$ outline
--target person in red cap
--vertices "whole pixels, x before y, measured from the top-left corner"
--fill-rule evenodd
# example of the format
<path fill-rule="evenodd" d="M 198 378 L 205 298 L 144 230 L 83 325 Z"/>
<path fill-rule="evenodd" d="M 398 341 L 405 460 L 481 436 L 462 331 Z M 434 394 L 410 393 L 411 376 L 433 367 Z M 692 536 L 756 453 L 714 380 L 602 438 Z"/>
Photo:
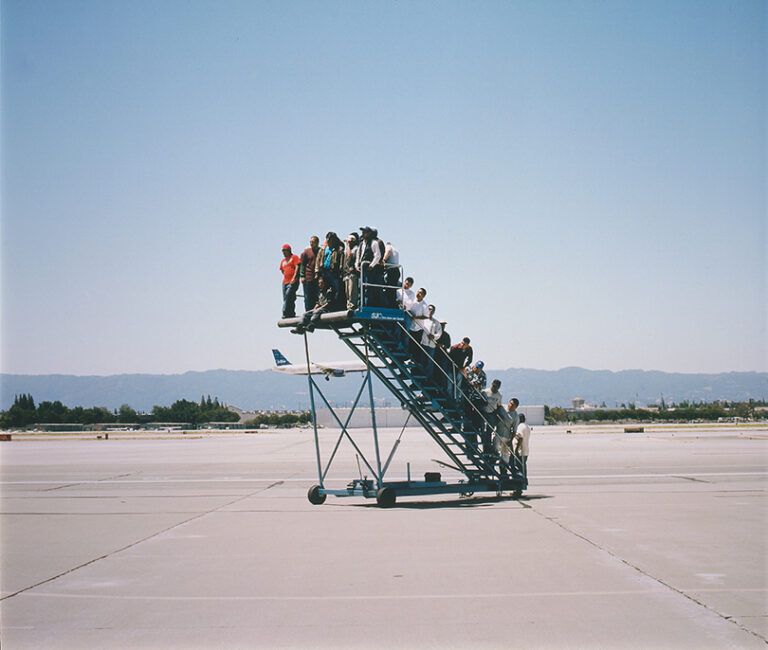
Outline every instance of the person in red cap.
<path fill-rule="evenodd" d="M 291 245 L 285 244 L 282 248 L 284 258 L 281 262 L 279 268 L 283 275 L 282 288 L 283 303 L 282 308 L 282 318 L 288 318 L 295 317 L 295 304 L 296 296 L 299 280 L 299 275 L 298 270 L 300 262 L 299 257 L 292 253 Z"/>

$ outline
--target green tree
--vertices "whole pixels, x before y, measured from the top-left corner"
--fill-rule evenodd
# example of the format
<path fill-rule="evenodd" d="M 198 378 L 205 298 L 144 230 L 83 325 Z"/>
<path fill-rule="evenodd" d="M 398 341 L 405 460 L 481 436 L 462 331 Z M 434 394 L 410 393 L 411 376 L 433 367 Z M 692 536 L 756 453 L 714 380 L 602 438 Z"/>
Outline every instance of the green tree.
<path fill-rule="evenodd" d="M 40 402 L 37 409 L 37 422 L 42 423 L 64 423 L 68 421 L 69 413 L 69 409 L 58 400 L 53 402 L 47 401 Z"/>
<path fill-rule="evenodd" d="M 86 409 L 84 409 L 81 422 L 83 424 L 112 423 L 116 421 L 116 416 L 104 407 L 93 407 Z"/>
<path fill-rule="evenodd" d="M 122 423 L 136 423 L 139 421 L 139 417 L 137 413 L 131 406 L 127 404 L 123 404 L 120 408 L 117 415 L 117 422 Z"/>
<path fill-rule="evenodd" d="M 754 410 L 750 406 L 750 404 L 743 402 L 741 402 L 736 404 L 731 408 L 731 412 L 734 416 L 746 419 L 750 419 L 754 417 Z"/>
<path fill-rule="evenodd" d="M 25 394 L 21 395 L 16 395 L 13 404 L 3 415 L 3 426 L 6 428 L 13 428 L 26 426 L 37 421 L 37 414 L 34 400 L 30 394 Z"/>
<path fill-rule="evenodd" d="M 548 409 L 549 411 L 549 416 L 547 421 L 554 423 L 559 422 L 568 422 L 568 413 L 564 408 L 560 407 L 552 407 Z M 545 408 L 545 418 L 547 417 L 546 414 L 547 408 Z"/>

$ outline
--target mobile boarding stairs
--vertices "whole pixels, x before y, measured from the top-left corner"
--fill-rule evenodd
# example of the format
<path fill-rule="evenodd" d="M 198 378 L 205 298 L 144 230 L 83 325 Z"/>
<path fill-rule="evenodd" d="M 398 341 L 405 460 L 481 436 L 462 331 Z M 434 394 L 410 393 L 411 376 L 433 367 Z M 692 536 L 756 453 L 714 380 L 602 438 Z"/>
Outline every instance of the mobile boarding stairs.
<path fill-rule="evenodd" d="M 366 366 L 362 383 L 345 422 L 341 421 L 311 373 L 307 373 L 319 482 L 308 490 L 308 498 L 312 504 L 323 504 L 327 495 L 375 498 L 380 507 L 391 507 L 399 496 L 417 496 L 452 493 L 467 496 L 477 492 L 501 493 L 508 490 L 519 496 L 528 485 L 519 459 L 513 453 L 506 464 L 496 454 L 484 456 L 481 443 L 483 427 L 491 431 L 494 426 L 482 408 L 485 399 L 473 388 L 461 381 L 461 375 L 442 349 L 437 346 L 434 358 L 420 346 L 421 330 L 412 333 L 410 315 L 401 309 L 363 305 L 364 288 L 371 287 L 380 291 L 395 291 L 395 287 L 361 283 L 361 307 L 354 311 L 339 311 L 322 314 L 315 328 L 333 331 Z M 402 437 L 405 426 L 384 460 L 377 430 L 372 383 L 372 376 L 377 377 L 409 414 L 448 456 L 446 461 L 436 462 L 465 476 L 456 483 L 442 481 L 439 472 L 426 473 L 424 482 L 411 480 L 409 467 L 407 480 L 391 481 L 385 476 Z M 325 482 L 343 438 L 347 438 L 372 478 L 361 476 L 350 481 L 345 489 L 327 489 Z M 367 387 L 370 405 L 373 442 L 373 458 L 367 458 L 347 427 Z M 318 436 L 316 395 L 322 400 L 341 430 L 332 452 L 324 465 Z M 279 328 L 296 327 L 302 318 L 286 318 L 278 322 Z M 310 368 L 309 340 L 304 332 L 305 353 L 308 372 Z M 420 358 L 416 363 L 412 360 L 410 350 L 415 346 Z"/>

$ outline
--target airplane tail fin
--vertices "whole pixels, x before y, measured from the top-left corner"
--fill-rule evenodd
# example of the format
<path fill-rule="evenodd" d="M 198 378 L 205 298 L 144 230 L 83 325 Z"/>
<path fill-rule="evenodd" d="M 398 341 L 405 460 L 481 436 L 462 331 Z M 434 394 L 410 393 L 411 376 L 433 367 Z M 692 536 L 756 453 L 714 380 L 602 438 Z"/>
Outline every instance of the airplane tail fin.
<path fill-rule="evenodd" d="M 280 367 L 281 366 L 292 365 L 278 349 L 271 349 L 275 360 L 276 366 Z"/>

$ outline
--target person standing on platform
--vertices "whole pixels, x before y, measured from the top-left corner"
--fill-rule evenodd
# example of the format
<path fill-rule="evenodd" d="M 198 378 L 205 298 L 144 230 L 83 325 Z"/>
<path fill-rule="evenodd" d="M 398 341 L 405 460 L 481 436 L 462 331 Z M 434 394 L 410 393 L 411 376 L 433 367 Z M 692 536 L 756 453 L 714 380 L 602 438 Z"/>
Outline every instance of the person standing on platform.
<path fill-rule="evenodd" d="M 473 355 L 473 350 L 470 344 L 470 337 L 464 337 L 461 341 L 450 348 L 449 355 L 459 371 L 463 371 L 466 367 L 472 363 Z"/>
<path fill-rule="evenodd" d="M 497 430 L 497 435 L 500 440 L 495 439 L 494 444 L 497 452 L 500 456 L 503 462 L 501 465 L 501 473 L 504 474 L 506 468 L 510 463 L 512 455 L 516 453 L 514 447 L 517 441 L 516 437 L 519 424 L 519 415 L 516 411 L 519 401 L 515 398 L 511 398 L 506 409 L 500 406 L 497 410 L 498 421 Z"/>
<path fill-rule="evenodd" d="M 406 277 L 402 288 L 399 288 L 396 293 L 397 308 L 407 311 L 412 304 L 416 302 L 416 297 L 412 288 L 414 281 L 412 277 Z M 410 346 L 410 341 L 408 335 L 408 330 L 404 328 L 399 330 L 401 341 L 401 347 L 408 349 Z"/>
<path fill-rule="evenodd" d="M 494 379 L 491 384 L 490 388 L 484 389 L 482 393 L 486 403 L 481 407 L 486 419 L 481 422 L 482 430 L 483 452 L 489 456 L 492 452 L 492 434 L 496 425 L 497 417 L 496 413 L 502 402 L 502 394 L 498 391 L 502 382 L 498 379 Z"/>
<path fill-rule="evenodd" d="M 282 296 L 283 300 L 282 309 L 282 318 L 289 318 L 295 317 L 295 302 L 299 279 L 298 271 L 299 263 L 299 257 L 293 254 L 289 243 L 282 246 L 282 252 L 284 257 L 279 266 L 281 272 L 283 276 L 282 285 Z"/>
<path fill-rule="evenodd" d="M 303 287 L 304 304 L 305 312 L 311 311 L 316 304 L 318 296 L 318 289 L 316 269 L 316 260 L 319 249 L 319 238 L 316 236 L 312 236 L 309 241 L 309 247 L 304 250 L 300 258 L 301 265 L 299 273 Z"/>
<path fill-rule="evenodd" d="M 332 286 L 337 301 L 341 295 L 341 281 L 344 258 L 344 247 L 336 233 L 331 231 L 327 233 L 324 244 L 318 251 L 316 258 L 315 272 L 318 277 L 324 275 L 327 283 Z"/>
<path fill-rule="evenodd" d="M 421 341 L 425 321 L 429 316 L 428 305 L 423 301 L 426 294 L 426 289 L 420 288 L 416 294 L 416 299 L 410 306 L 407 311 L 411 318 L 410 325 L 410 329 L 409 346 L 412 360 L 415 362 L 421 362 L 421 353 L 417 341 Z"/>
<path fill-rule="evenodd" d="M 496 433 L 493 438 L 494 447 L 501 460 L 500 469 L 500 475 L 505 475 L 506 469 L 509 465 L 513 453 L 514 433 L 511 429 L 513 424 L 513 420 L 504 407 L 499 406 L 496 413 L 498 419 L 498 423 L 496 429 Z"/>
<path fill-rule="evenodd" d="M 428 305 L 428 318 L 422 322 L 424 328 L 422 333 L 421 344 L 426 354 L 424 360 L 424 367 L 427 378 L 431 378 L 434 373 L 435 353 L 438 340 L 442 333 L 442 327 L 439 321 L 434 317 L 435 309 L 435 305 Z"/>
<path fill-rule="evenodd" d="M 345 242 L 344 260 L 343 269 L 343 276 L 348 310 L 356 310 L 358 306 L 358 289 L 359 275 L 355 267 L 357 252 L 359 243 L 359 239 L 357 233 L 350 233 Z"/>
<path fill-rule="evenodd" d="M 521 413 L 519 416 L 519 423 L 517 428 L 516 437 L 517 447 L 516 452 L 522 463 L 523 477 L 526 488 L 527 486 L 527 461 L 529 454 L 529 442 L 531 431 L 531 427 L 526 423 L 525 414 Z"/>
<path fill-rule="evenodd" d="M 384 262 L 385 246 L 382 240 L 378 238 L 378 231 L 375 227 L 371 227 L 371 242 L 374 250 L 378 251 L 378 263 L 371 263 L 371 284 L 382 285 L 385 283 L 385 267 Z M 371 304 L 374 306 L 387 306 L 385 302 L 387 296 L 386 291 L 382 286 L 372 287 L 371 296 Z"/>
<path fill-rule="evenodd" d="M 509 415 L 512 419 L 511 430 L 514 436 L 516 434 L 517 430 L 520 420 L 520 415 L 517 411 L 519 404 L 518 398 L 514 397 L 509 401 L 507 407 L 507 411 Z"/>
<path fill-rule="evenodd" d="M 451 338 L 446 328 L 447 322 L 441 320 L 440 323 L 442 329 L 442 333 L 437 341 L 437 348 L 435 353 L 435 357 L 437 364 L 442 371 L 439 375 L 440 382 L 444 385 L 450 395 L 450 389 L 452 382 L 448 378 L 452 375 L 451 366 L 453 365 L 448 355 L 451 347 Z"/>
<path fill-rule="evenodd" d="M 486 387 L 487 381 L 487 377 L 485 371 L 483 370 L 484 366 L 484 362 L 480 360 L 474 364 L 466 368 L 464 372 L 467 382 L 479 392 L 483 391 Z"/>
<path fill-rule="evenodd" d="M 369 226 L 361 226 L 362 239 L 359 245 L 356 263 L 356 269 L 360 275 L 360 284 L 361 306 L 373 306 L 377 303 L 378 288 L 364 286 L 371 283 L 378 284 L 377 279 L 382 256 L 382 252 L 378 245 L 379 241 L 372 235 L 375 231 Z"/>
<path fill-rule="evenodd" d="M 402 288 L 397 290 L 397 297 L 398 307 L 402 309 L 407 310 L 412 303 L 416 301 L 415 293 L 412 289 L 415 280 L 411 277 L 406 277 Z"/>
<path fill-rule="evenodd" d="M 485 389 L 487 380 L 486 374 L 483 369 L 484 365 L 483 361 L 479 360 L 472 365 L 467 367 L 463 372 L 464 380 L 462 383 L 462 390 L 466 398 L 464 402 L 464 407 L 465 415 L 469 420 L 477 431 L 482 432 L 483 428 L 483 419 L 480 413 L 486 401 L 482 397 L 481 392 Z"/>
<path fill-rule="evenodd" d="M 400 270 L 399 252 L 390 242 L 386 242 L 384 249 L 383 261 L 384 267 L 384 283 L 389 286 L 396 287 L 400 284 L 401 271 Z M 385 289 L 385 306 L 393 309 L 396 305 L 396 289 Z"/>
<path fill-rule="evenodd" d="M 447 374 L 451 376 L 453 385 L 454 399 L 458 399 L 458 390 L 464 390 L 464 370 L 468 364 L 472 362 L 473 351 L 470 345 L 470 341 L 469 337 L 464 337 L 461 342 L 454 345 L 448 349 L 448 355 L 453 364 L 448 366 Z"/>

